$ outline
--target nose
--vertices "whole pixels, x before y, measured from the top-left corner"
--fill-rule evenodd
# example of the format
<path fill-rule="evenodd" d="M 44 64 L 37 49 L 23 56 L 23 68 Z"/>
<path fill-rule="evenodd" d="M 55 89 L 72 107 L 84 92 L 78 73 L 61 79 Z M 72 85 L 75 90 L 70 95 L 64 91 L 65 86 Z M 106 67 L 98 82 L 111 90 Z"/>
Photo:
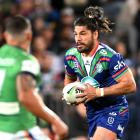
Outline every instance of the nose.
<path fill-rule="evenodd" d="M 80 35 L 76 35 L 75 38 L 76 42 L 80 42 L 82 39 Z"/>

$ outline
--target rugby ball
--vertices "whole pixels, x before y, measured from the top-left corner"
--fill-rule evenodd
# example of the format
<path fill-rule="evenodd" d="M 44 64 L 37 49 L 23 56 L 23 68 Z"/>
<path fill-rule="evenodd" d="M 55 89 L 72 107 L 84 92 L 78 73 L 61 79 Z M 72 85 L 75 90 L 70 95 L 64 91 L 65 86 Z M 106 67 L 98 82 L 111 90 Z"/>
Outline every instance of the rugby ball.
<path fill-rule="evenodd" d="M 69 104 L 77 102 L 76 101 L 76 94 L 78 94 L 82 93 L 82 90 L 79 90 L 78 87 L 85 88 L 86 88 L 86 86 L 80 82 L 72 82 L 74 83 L 67 84 L 63 89 L 63 99 Z"/>

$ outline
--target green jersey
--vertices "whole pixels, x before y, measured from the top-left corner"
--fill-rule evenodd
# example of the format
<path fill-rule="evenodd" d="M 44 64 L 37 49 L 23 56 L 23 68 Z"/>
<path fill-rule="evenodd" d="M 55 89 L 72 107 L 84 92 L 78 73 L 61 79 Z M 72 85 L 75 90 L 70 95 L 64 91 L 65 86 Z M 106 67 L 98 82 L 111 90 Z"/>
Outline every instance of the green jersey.
<path fill-rule="evenodd" d="M 2 131 L 14 133 L 20 130 L 26 130 L 36 125 L 36 117 L 23 106 L 22 106 L 18 100 L 16 86 L 16 78 L 19 73 L 23 72 L 27 72 L 33 75 L 38 79 L 40 74 L 40 69 L 38 61 L 31 55 L 19 48 L 7 45 L 5 45 L 0 48 L 0 131 Z"/>

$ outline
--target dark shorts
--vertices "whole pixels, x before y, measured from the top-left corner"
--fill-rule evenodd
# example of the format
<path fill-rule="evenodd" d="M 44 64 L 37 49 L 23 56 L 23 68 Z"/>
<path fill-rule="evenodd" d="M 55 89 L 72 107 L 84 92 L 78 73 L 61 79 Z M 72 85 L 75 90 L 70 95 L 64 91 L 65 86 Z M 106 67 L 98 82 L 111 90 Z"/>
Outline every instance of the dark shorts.
<path fill-rule="evenodd" d="M 89 137 L 93 137 L 95 131 L 98 126 L 100 126 L 104 128 L 108 129 L 116 133 L 117 134 L 117 138 L 122 138 L 124 130 L 124 129 L 127 125 L 129 118 L 129 112 L 127 107 L 122 106 L 119 106 L 115 107 L 110 107 L 109 109 L 101 111 L 96 114 L 96 113 L 93 115 L 92 120 L 90 115 L 90 120 L 88 120 L 89 124 Z"/>

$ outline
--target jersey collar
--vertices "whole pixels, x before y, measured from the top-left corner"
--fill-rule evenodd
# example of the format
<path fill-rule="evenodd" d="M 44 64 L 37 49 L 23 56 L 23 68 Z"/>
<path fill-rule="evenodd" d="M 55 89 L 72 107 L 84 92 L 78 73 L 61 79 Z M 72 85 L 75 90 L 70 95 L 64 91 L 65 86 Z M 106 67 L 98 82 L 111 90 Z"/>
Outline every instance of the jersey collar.
<path fill-rule="evenodd" d="M 92 56 L 90 57 L 94 56 L 98 48 L 99 44 L 99 43 L 98 41 L 95 47 L 89 54 L 89 56 Z"/>

